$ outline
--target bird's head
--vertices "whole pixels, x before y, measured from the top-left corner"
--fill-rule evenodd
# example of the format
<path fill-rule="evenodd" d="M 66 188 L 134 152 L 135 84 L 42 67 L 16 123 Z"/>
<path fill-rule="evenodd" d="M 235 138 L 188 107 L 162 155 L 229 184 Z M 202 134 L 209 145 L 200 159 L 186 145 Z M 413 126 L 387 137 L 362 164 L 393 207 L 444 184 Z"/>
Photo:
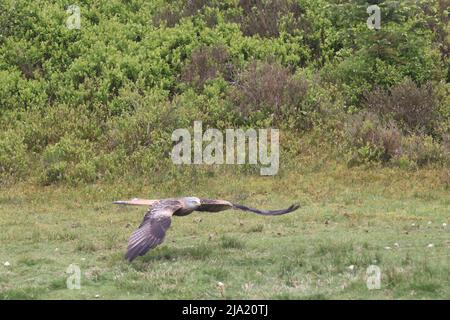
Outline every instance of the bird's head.
<path fill-rule="evenodd" d="M 201 202 L 199 198 L 195 197 L 186 197 L 185 196 L 184 201 L 186 205 L 189 209 L 194 209 L 194 211 L 197 207 L 201 206 Z"/>

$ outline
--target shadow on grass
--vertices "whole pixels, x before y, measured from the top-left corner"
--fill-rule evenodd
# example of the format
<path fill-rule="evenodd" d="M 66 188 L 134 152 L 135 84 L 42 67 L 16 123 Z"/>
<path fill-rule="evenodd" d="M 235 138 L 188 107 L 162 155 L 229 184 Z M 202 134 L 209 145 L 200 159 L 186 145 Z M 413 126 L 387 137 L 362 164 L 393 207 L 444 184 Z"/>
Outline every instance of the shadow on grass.
<path fill-rule="evenodd" d="M 152 250 L 143 256 L 138 259 L 144 262 L 148 262 L 164 260 L 176 260 L 180 258 L 186 258 L 196 260 L 202 260 L 212 255 L 214 251 L 214 247 L 203 243 L 197 246 L 193 247 L 186 247 L 180 248 L 165 246 L 159 247 Z"/>
<path fill-rule="evenodd" d="M 161 246 L 149 251 L 148 253 L 143 256 L 136 259 L 136 261 L 141 261 L 146 263 L 154 261 L 168 260 L 173 261 L 181 258 L 186 259 L 184 258 L 195 260 L 203 260 L 211 256 L 215 253 L 217 246 L 221 249 L 242 249 L 245 247 L 245 243 L 241 240 L 230 236 L 222 236 L 220 239 L 218 244 L 208 243 L 203 243 L 194 246 L 178 248 L 167 246 Z"/>

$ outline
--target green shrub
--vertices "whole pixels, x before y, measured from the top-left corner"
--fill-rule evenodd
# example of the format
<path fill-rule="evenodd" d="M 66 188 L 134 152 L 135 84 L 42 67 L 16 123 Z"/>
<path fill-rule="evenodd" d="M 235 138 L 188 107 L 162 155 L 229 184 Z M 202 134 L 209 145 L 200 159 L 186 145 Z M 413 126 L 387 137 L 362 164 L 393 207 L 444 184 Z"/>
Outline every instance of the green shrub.
<path fill-rule="evenodd" d="M 421 135 L 413 135 L 404 138 L 402 142 L 402 151 L 405 156 L 419 166 L 422 166 L 435 163 L 445 163 L 450 158 L 449 149 L 445 150 L 443 146 L 434 140 L 431 136 Z"/>
<path fill-rule="evenodd" d="M 44 106 L 47 101 L 47 96 L 45 92 L 46 85 L 43 81 L 35 80 L 27 80 L 23 79 L 19 71 L 12 69 L 8 70 L 0 70 L 0 114 L 5 110 L 18 110 L 35 108 Z"/>
<path fill-rule="evenodd" d="M 428 17 L 430 10 L 437 10 L 438 4 L 435 0 L 427 12 L 417 3 L 401 2 L 394 6 L 384 3 L 380 3 L 382 15 L 382 26 L 380 30 L 369 30 L 365 24 L 367 16 L 360 6 L 351 4 L 333 6 L 327 15 L 336 29 L 336 32 L 331 32 L 328 38 L 329 44 L 324 48 L 333 52 L 327 53 L 330 57 L 321 71 L 324 77 L 328 80 L 339 85 L 344 93 L 348 105 L 360 107 L 363 93 L 376 87 L 387 88 L 399 83 L 406 77 L 411 78 L 416 84 L 422 84 L 430 80 L 440 80 L 445 79 L 446 75 L 442 60 L 436 48 L 443 45 L 434 43 L 434 35 L 425 26 L 427 20 L 433 20 Z"/>
<path fill-rule="evenodd" d="M 49 166 L 42 172 L 39 178 L 40 183 L 44 185 L 50 185 L 57 182 L 64 181 L 66 178 L 68 164 L 64 161 L 60 161 Z"/>
<path fill-rule="evenodd" d="M 438 103 L 437 108 L 438 117 L 441 121 L 439 122 L 449 125 L 450 121 L 450 82 L 444 82 L 442 81 L 435 86 L 435 93 L 437 100 Z M 450 130 L 447 132 L 450 133 Z M 448 128 L 450 129 L 450 125 Z"/>
<path fill-rule="evenodd" d="M 61 138 L 68 134 L 76 137 L 82 140 L 96 141 L 103 132 L 104 124 L 104 119 L 109 111 L 100 105 L 89 106 L 83 105 L 72 106 L 65 104 L 58 104 L 58 105 L 21 112 L 18 117 L 27 124 L 23 126 L 24 134 L 24 140 L 28 150 L 39 153 L 42 153 L 47 146 L 57 143 Z"/>
<path fill-rule="evenodd" d="M 0 177 L 11 176 L 18 178 L 22 176 L 26 172 L 29 159 L 23 139 L 19 132 L 15 130 L 9 130 L 4 132 L 0 132 Z"/>
<path fill-rule="evenodd" d="M 69 182 L 73 184 L 86 183 L 90 183 L 94 182 L 97 178 L 97 171 L 96 164 L 90 160 L 84 160 L 79 163 L 75 164 L 69 175 L 68 179 L 70 180 Z"/>
<path fill-rule="evenodd" d="M 45 185 L 63 181 L 71 182 L 75 183 L 80 182 L 93 182 L 96 176 L 95 171 L 95 166 L 90 162 L 94 160 L 94 155 L 91 144 L 88 141 L 79 139 L 71 136 L 65 136 L 57 143 L 53 145 L 49 145 L 44 151 L 42 157 L 43 170 L 40 177 L 40 182 Z"/>
<path fill-rule="evenodd" d="M 383 124 L 377 116 L 371 113 L 360 113 L 349 118 L 346 128 L 347 137 L 349 142 L 349 147 L 351 151 L 349 164 L 355 164 L 369 162 L 388 162 L 393 158 L 401 155 L 401 144 L 402 134 L 393 123 Z"/>
<path fill-rule="evenodd" d="M 102 138 L 102 143 L 105 149 L 109 152 L 122 149 L 129 155 L 141 148 L 156 148 L 163 145 L 171 145 L 171 132 L 177 128 L 182 127 L 183 124 L 178 122 L 180 115 L 172 110 L 172 106 L 167 103 L 155 103 L 155 105 L 144 105 L 140 107 L 131 115 L 124 117 L 114 117 L 109 119 L 106 125 L 106 133 Z"/>
<path fill-rule="evenodd" d="M 82 140 L 78 138 L 70 136 L 64 136 L 57 144 L 51 145 L 47 147 L 43 154 L 43 160 L 44 166 L 49 166 L 55 163 L 63 161 L 70 163 L 77 163 L 92 157 L 92 152 L 90 143 L 86 140 Z"/>

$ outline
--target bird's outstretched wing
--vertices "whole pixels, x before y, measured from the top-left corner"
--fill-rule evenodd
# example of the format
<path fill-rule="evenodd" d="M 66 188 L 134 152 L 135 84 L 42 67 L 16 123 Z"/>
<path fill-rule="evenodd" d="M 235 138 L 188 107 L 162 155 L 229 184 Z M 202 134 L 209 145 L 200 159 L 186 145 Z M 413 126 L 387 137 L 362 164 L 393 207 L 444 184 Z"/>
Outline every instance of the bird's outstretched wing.
<path fill-rule="evenodd" d="M 297 204 L 294 204 L 289 207 L 285 209 L 275 210 L 261 210 L 237 204 L 233 204 L 233 209 L 237 209 L 245 211 L 249 211 L 262 215 L 281 215 L 286 214 L 292 212 L 296 210 L 301 206 Z"/>
<path fill-rule="evenodd" d="M 225 210 L 230 209 L 234 206 L 231 202 L 224 200 L 216 200 L 200 198 L 201 205 L 195 210 L 198 211 L 217 212 Z"/>
<path fill-rule="evenodd" d="M 123 201 L 123 200 L 116 201 L 112 202 L 115 204 L 126 205 L 145 206 L 151 206 L 160 200 L 143 199 L 135 198 L 134 199 L 128 200 Z"/>
<path fill-rule="evenodd" d="M 133 260 L 137 257 L 143 255 L 151 249 L 162 243 L 164 240 L 167 229 L 171 226 L 171 218 L 174 212 L 183 207 L 179 201 L 173 200 L 163 200 L 153 204 L 153 206 L 147 211 L 141 224 L 138 229 L 133 232 L 129 239 L 127 251 L 125 258 L 131 262 Z"/>
<path fill-rule="evenodd" d="M 297 205 L 292 205 L 288 208 L 279 210 L 261 210 L 253 208 L 248 207 L 243 205 L 235 204 L 225 200 L 200 199 L 201 201 L 201 206 L 196 209 L 196 211 L 201 211 L 216 212 L 225 210 L 230 209 L 234 209 L 253 212 L 262 215 L 280 215 L 295 211 L 301 206 Z"/>

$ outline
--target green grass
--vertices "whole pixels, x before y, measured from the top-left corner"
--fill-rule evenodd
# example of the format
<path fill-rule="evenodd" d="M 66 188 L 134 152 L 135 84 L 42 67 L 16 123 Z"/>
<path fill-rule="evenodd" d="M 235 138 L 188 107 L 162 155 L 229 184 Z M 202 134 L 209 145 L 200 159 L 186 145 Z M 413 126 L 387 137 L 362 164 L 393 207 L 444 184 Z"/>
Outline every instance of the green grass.
<path fill-rule="evenodd" d="M 331 164 L 321 167 L 300 169 L 296 172 L 282 172 L 276 177 L 253 177 L 228 174 L 225 179 L 216 174 L 190 180 L 186 178 L 157 185 L 133 183 L 98 184 L 75 188 L 63 187 L 38 187 L 27 183 L 0 190 L 0 299 L 96 299 L 156 299 L 190 298 L 195 299 L 267 299 L 450 299 L 450 244 L 448 223 L 450 212 L 450 193 L 443 179 L 443 169 L 423 169 L 415 172 L 389 168 L 379 169 L 348 168 Z M 223 198 L 261 208 L 279 208 L 299 201 L 303 206 L 293 214 L 276 217 L 266 217 L 238 211 L 228 211 L 221 213 L 198 213 L 185 217 L 175 217 L 165 242 L 159 247 L 129 264 L 123 259 L 128 237 L 142 219 L 144 208 L 123 208 L 112 206 L 111 200 L 133 197 L 166 197 L 179 195 L 192 195 Z M 381 290 L 368 290 L 366 284 L 366 268 L 373 263 L 381 268 Z M 81 290 L 66 289 L 66 269 L 72 263 L 81 268 Z M 217 285 L 219 281 L 225 284 L 224 298 Z"/>

